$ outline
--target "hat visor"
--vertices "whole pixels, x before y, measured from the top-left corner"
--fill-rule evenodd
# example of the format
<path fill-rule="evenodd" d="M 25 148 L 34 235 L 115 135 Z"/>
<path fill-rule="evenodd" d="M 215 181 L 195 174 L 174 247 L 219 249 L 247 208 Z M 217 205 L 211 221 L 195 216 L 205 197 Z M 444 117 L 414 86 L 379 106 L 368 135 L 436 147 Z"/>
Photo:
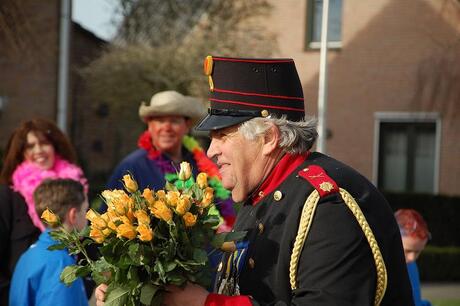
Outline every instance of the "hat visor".
<path fill-rule="evenodd" d="M 208 114 L 195 128 L 195 130 L 200 131 L 207 131 L 216 130 L 228 127 L 244 122 L 255 117 L 252 116 L 228 116 L 214 115 Z"/>

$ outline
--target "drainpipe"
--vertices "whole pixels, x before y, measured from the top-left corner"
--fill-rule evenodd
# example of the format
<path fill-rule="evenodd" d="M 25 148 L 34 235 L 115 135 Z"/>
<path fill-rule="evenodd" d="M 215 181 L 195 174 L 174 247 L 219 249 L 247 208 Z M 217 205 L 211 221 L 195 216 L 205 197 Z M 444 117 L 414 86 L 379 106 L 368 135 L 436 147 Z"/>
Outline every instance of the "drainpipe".
<path fill-rule="evenodd" d="M 59 47 L 59 56 L 58 79 L 58 87 L 57 116 L 56 120 L 60 129 L 66 134 L 67 128 L 68 95 L 69 64 L 69 54 L 70 34 L 71 12 L 71 0 L 61 0 L 60 15 L 60 24 Z"/>
<path fill-rule="evenodd" d="M 322 23 L 321 40 L 320 63 L 319 85 L 318 96 L 318 132 L 317 151 L 326 154 L 327 129 L 327 84 L 328 86 L 327 77 L 328 76 L 327 69 L 327 55 L 328 47 L 327 43 L 328 39 L 328 24 L 329 0 L 324 0 L 322 10 Z"/>

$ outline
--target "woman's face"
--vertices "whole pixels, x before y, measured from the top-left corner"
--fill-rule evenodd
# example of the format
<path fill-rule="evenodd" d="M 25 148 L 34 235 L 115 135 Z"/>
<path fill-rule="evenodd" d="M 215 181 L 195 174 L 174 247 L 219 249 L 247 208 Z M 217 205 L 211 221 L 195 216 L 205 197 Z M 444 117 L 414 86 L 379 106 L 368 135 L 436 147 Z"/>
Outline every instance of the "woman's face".
<path fill-rule="evenodd" d="M 55 149 L 53 145 L 39 132 L 34 132 L 32 131 L 27 134 L 26 145 L 24 152 L 24 159 L 34 164 L 43 170 L 47 170 L 53 167 L 55 160 Z"/>

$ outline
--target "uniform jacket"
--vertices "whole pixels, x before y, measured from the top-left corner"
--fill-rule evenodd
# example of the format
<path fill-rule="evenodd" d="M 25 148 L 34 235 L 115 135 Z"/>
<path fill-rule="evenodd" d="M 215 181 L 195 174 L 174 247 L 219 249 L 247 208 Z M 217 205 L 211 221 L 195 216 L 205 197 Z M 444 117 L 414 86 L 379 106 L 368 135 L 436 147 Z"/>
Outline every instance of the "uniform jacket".
<path fill-rule="evenodd" d="M 69 265 L 75 264 L 75 259 L 69 255 L 67 250 L 59 250 L 51 251 L 46 248 L 56 243 L 49 234 L 49 230 L 47 230 L 40 235 L 39 240 L 28 249 L 21 257 L 16 266 L 11 283 L 9 306 L 23 305 L 34 306 L 47 306 L 51 305 L 56 306 L 88 306 L 88 302 L 83 282 L 80 277 L 68 287 L 60 281 L 60 275 L 64 268 Z"/>
<path fill-rule="evenodd" d="M 238 252 L 225 254 L 219 267 L 215 290 L 222 288 L 222 282 L 227 282 L 229 274 L 238 284 L 241 295 L 251 296 L 251 303 L 262 305 L 373 305 L 375 296 L 376 276 L 375 265 L 369 245 L 355 218 L 338 193 L 321 198 L 315 212 L 310 230 L 302 250 L 297 271 L 297 290 L 291 291 L 289 277 L 289 264 L 295 238 L 297 233 L 301 211 L 307 198 L 314 189 L 310 183 L 299 175 L 299 171 L 311 165 L 319 165 L 342 188 L 346 189 L 356 200 L 364 214 L 376 238 L 386 265 L 388 280 L 387 290 L 381 305 L 413 305 L 410 285 L 406 269 L 399 230 L 390 207 L 382 195 L 368 180 L 351 168 L 331 158 L 319 153 L 313 153 L 307 156 L 286 155 L 275 168 L 267 180 L 239 210 L 234 229 L 248 231 L 245 241 L 238 243 Z M 210 294 L 206 305 L 218 305 L 213 302 L 223 297 Z M 267 185 L 276 188 L 270 191 Z"/>
<path fill-rule="evenodd" d="M 29 246 L 36 240 L 40 234 L 40 230 L 34 226 L 27 212 L 27 206 L 24 199 L 19 193 L 15 192 L 5 184 L 0 185 L 0 275 L 0 305 L 8 305 L 8 294 L 10 281 L 16 264 L 22 253 L 26 251 Z"/>

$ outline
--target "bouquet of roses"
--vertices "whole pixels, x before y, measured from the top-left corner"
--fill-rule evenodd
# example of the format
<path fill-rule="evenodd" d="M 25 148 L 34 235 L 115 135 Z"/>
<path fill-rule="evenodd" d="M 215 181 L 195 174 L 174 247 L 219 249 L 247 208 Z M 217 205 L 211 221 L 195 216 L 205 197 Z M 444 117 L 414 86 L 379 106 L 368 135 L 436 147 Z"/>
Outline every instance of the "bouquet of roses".
<path fill-rule="evenodd" d="M 68 285 L 78 278 L 90 274 L 96 282 L 109 284 L 105 305 L 161 305 L 162 295 L 167 284 L 181 286 L 188 281 L 200 284 L 207 287 L 211 278 L 211 273 L 208 258 L 209 254 L 224 244 L 243 238 L 245 232 L 214 233 L 219 221 L 219 217 L 209 212 L 213 204 L 213 189 L 207 185 L 207 175 L 201 172 L 196 179 L 191 176 L 191 169 L 188 163 L 182 162 L 176 184 L 166 183 L 165 189 L 156 191 L 146 188 L 141 192 L 138 188 L 136 181 L 128 174 L 123 177 L 125 190 L 105 190 L 101 194 L 109 209 L 102 214 L 90 209 L 85 217 L 91 222 L 88 228 L 80 232 L 67 230 L 61 227 L 57 230 L 51 232 L 52 237 L 59 242 L 49 249 L 68 249 L 70 254 L 83 254 L 83 258 L 75 265 L 67 266 L 61 274 L 61 281 Z M 101 256 L 98 260 L 92 260 L 86 252 L 85 245 L 96 242 Z M 41 217 L 48 223 L 60 222 L 54 214 L 47 210 Z"/>

